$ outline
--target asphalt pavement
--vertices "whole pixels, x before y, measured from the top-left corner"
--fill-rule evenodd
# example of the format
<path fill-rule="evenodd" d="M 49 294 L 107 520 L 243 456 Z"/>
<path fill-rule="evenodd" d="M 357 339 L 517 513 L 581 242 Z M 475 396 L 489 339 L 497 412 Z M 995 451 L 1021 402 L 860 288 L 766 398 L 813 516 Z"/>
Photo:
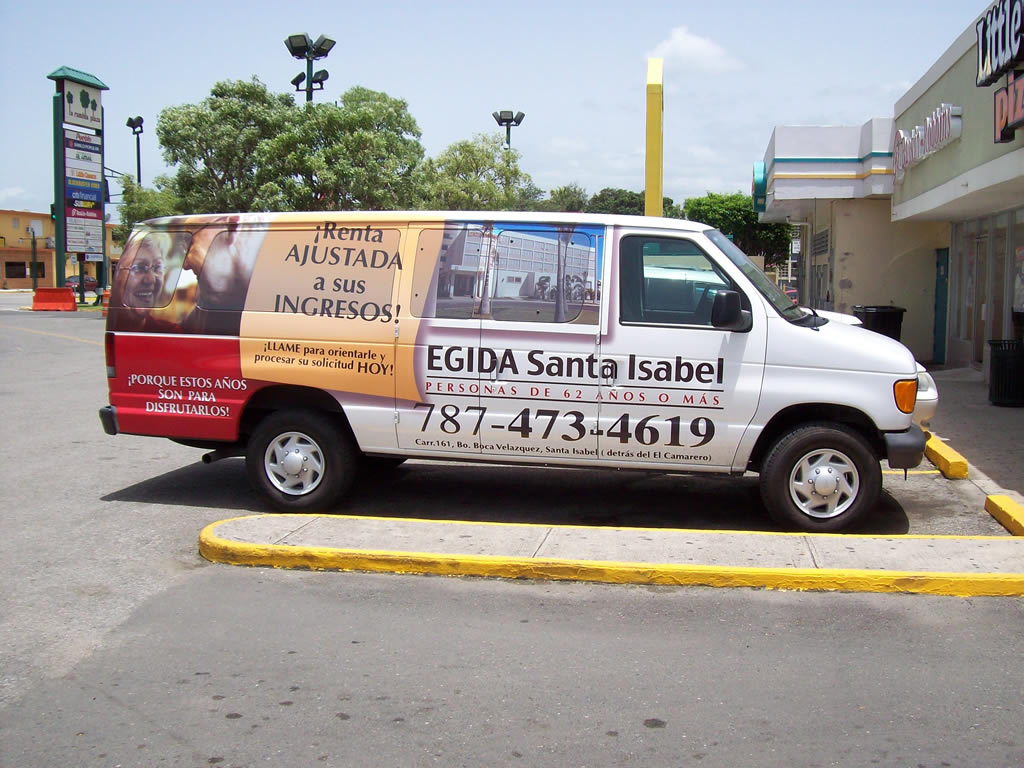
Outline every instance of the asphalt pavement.
<path fill-rule="evenodd" d="M 855 535 L 820 535 L 728 530 L 696 520 L 698 527 L 644 527 L 643 516 L 638 526 L 561 524 L 557 519 L 524 518 L 516 514 L 487 515 L 488 509 L 455 508 L 441 520 L 391 516 L 377 507 L 368 507 L 369 514 L 314 516 L 257 514 L 225 519 L 209 526 L 200 534 L 200 551 L 209 561 L 283 567 L 662 584 L 695 584 L 793 589 L 917 592 L 960 595 L 1024 595 L 1024 529 L 994 524 L 987 509 L 992 498 L 1024 520 L 1024 408 L 997 407 L 988 403 L 988 388 L 980 373 L 969 368 L 933 371 L 941 400 L 931 428 L 935 440 L 944 442 L 970 462 L 967 479 L 947 480 L 934 473 L 906 483 L 920 499 L 935 499 L 935 507 L 958 507 L 961 517 L 988 521 L 983 526 L 954 526 L 948 530 L 984 530 L 988 535 L 902 535 L 902 530 L 879 529 Z M 16 311 L 32 302 L 29 294 L 0 293 L 0 310 Z M 738 494 L 736 504 L 756 504 L 756 494 Z M 904 481 L 887 474 L 885 483 Z"/>
<path fill-rule="evenodd" d="M 938 412 L 930 427 L 933 441 L 945 443 L 956 457 L 969 461 L 966 479 L 938 478 L 939 483 L 967 484 L 967 491 L 953 498 L 974 505 L 963 513 L 985 519 L 991 515 L 1008 528 L 997 535 L 855 535 L 793 534 L 750 531 L 566 525 L 513 522 L 500 514 L 491 519 L 444 520 L 374 515 L 257 515 L 232 518 L 208 526 L 200 535 L 200 552 L 209 560 L 240 565 L 623 583 L 757 587 L 777 589 L 928 593 L 967 596 L 1000 595 L 1024 596 L 1024 490 L 1024 409 L 992 406 L 981 373 L 968 368 L 933 373 L 941 397 Z M 950 500 L 944 487 L 918 483 L 914 490 L 930 495 L 938 508 Z"/>

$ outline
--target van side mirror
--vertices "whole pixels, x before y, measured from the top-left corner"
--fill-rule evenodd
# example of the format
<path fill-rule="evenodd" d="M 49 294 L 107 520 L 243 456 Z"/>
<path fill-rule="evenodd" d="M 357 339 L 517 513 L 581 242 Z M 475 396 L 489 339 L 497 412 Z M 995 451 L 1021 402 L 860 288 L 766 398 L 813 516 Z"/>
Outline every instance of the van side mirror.
<path fill-rule="evenodd" d="M 750 312 L 742 310 L 741 298 L 739 292 L 728 290 L 723 290 L 716 293 L 712 307 L 711 318 L 711 325 L 716 328 L 737 331 L 746 331 L 751 327 L 752 319 Z"/>

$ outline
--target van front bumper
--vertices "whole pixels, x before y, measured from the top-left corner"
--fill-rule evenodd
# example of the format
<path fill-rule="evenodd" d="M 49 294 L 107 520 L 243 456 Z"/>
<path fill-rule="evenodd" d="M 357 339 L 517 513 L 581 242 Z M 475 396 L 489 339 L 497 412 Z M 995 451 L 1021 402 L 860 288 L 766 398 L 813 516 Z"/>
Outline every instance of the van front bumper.
<path fill-rule="evenodd" d="M 906 432 L 888 433 L 884 434 L 888 464 L 894 469 L 910 469 L 918 466 L 923 461 L 926 438 L 922 429 L 917 424 L 913 424 Z"/>
<path fill-rule="evenodd" d="M 118 435 L 118 427 L 115 407 L 107 405 L 99 409 L 99 417 L 104 430 L 109 435 Z"/>

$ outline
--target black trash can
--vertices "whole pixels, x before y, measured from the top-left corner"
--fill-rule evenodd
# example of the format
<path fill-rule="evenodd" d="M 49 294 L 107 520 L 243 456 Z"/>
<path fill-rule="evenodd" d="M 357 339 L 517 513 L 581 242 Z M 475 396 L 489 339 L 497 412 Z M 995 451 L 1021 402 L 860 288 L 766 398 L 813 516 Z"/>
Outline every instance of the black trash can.
<path fill-rule="evenodd" d="M 990 349 L 990 369 L 989 400 L 994 405 L 1020 407 L 1024 406 L 1024 343 L 1014 340 L 991 340 L 988 342 Z"/>
<path fill-rule="evenodd" d="M 867 306 L 863 305 L 854 305 L 853 314 L 863 322 L 865 328 L 887 336 L 896 340 L 900 340 L 903 314 L 906 312 L 905 308 L 888 305 Z"/>

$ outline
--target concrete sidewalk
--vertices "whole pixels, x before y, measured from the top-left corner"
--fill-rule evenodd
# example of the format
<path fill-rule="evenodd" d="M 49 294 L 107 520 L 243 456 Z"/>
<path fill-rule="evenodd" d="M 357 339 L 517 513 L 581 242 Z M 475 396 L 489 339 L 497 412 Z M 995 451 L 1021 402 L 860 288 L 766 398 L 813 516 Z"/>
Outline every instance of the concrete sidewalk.
<path fill-rule="evenodd" d="M 1017 537 L 879 536 L 765 533 L 459 522 L 347 516 L 277 515 L 269 514 L 236 518 L 211 524 L 200 535 L 200 553 L 213 562 L 277 567 L 655 584 L 760 587 L 782 589 L 926 593 L 964 596 L 1001 595 L 1024 596 L 1024 539 Z"/>
<path fill-rule="evenodd" d="M 994 482 L 996 487 L 1024 494 L 1024 407 L 996 407 L 989 402 L 989 386 L 981 372 L 970 368 L 934 370 L 931 374 L 937 385 L 939 396 L 938 410 L 930 426 L 931 431 L 946 441 L 969 460 L 972 469 L 978 469 Z"/>
<path fill-rule="evenodd" d="M 971 457 L 969 479 L 949 482 L 972 482 L 989 497 L 979 515 L 992 515 L 1017 536 L 884 536 L 762 533 L 758 532 L 443 521 L 403 518 L 264 514 L 231 519 L 209 525 L 200 535 L 200 553 L 213 562 L 278 567 L 627 583 L 756 587 L 781 589 L 926 593 L 963 596 L 1024 595 L 1024 473 L 1024 409 L 998 408 L 987 403 L 987 387 L 979 372 L 964 369 L 935 372 L 940 395 L 939 411 L 931 426 L 938 439 L 948 441 L 953 457 L 968 468 L 961 451 Z"/>

